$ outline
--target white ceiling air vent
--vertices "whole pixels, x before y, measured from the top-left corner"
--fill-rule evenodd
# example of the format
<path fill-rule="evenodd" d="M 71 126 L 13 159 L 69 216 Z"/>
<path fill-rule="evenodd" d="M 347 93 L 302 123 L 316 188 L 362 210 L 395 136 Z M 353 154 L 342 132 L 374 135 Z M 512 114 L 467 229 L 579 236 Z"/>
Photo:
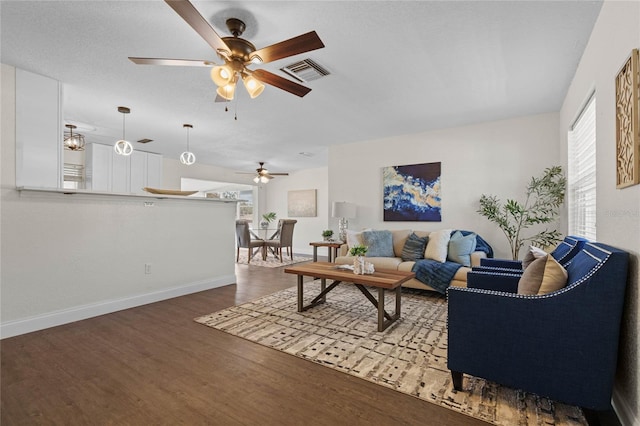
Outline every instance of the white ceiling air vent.
<path fill-rule="evenodd" d="M 331 74 L 330 72 L 314 61 L 310 59 L 306 59 L 286 66 L 280 69 L 301 82 L 307 82 L 321 78 Z"/>

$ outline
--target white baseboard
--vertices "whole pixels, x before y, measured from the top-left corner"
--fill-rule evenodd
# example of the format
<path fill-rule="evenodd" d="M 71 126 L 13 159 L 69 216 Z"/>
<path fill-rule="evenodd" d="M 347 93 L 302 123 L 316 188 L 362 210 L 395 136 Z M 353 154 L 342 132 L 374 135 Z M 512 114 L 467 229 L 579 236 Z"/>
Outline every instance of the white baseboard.
<path fill-rule="evenodd" d="M 612 405 L 615 412 L 622 426 L 640 426 L 640 420 L 633 412 L 629 404 L 620 392 L 618 388 L 614 386 L 612 400 Z"/>
<path fill-rule="evenodd" d="M 158 291 L 139 295 L 78 306 L 18 320 L 10 321 L 0 324 L 0 339 L 7 338 L 69 323 L 139 306 L 227 285 L 236 283 L 236 275 L 229 275 L 210 280 L 204 280 Z"/>

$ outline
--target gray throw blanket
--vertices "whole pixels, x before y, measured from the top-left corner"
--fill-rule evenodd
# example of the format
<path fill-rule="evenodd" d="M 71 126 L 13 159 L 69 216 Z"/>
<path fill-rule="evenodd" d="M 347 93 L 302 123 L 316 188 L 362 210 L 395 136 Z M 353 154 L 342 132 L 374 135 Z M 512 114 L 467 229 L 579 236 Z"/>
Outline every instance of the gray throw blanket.
<path fill-rule="evenodd" d="M 417 260 L 412 269 L 412 270 L 416 275 L 416 279 L 431 286 L 440 293 L 445 294 L 447 289 L 450 285 L 451 281 L 458 270 L 462 265 L 458 263 L 448 261 L 443 262 L 427 259 Z"/>

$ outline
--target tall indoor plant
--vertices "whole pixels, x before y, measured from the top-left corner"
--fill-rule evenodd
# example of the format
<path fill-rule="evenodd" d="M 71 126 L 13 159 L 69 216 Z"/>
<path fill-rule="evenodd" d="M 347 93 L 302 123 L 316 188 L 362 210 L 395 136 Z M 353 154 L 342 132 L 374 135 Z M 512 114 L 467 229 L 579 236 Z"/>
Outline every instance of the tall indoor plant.
<path fill-rule="evenodd" d="M 566 180 L 560 166 L 554 166 L 546 169 L 540 178 L 532 177 L 527 187 L 525 201 L 522 203 L 508 198 L 503 206 L 496 196 L 483 194 L 480 199 L 480 209 L 476 211 L 498 225 L 508 239 L 513 260 L 517 260 L 520 250 L 526 241 L 542 247 L 552 245 L 561 239 L 561 234 L 556 230 L 550 230 L 546 229 L 535 234 L 527 236 L 523 235 L 524 230 L 534 225 L 553 222 L 559 216 L 559 209 L 564 200 L 566 185 Z"/>

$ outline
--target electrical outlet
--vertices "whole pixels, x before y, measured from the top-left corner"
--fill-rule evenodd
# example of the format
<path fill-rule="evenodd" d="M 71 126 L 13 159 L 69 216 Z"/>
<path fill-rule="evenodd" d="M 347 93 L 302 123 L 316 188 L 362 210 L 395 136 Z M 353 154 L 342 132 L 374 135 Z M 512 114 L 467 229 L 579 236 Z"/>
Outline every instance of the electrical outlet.
<path fill-rule="evenodd" d="M 154 207 L 154 202 L 149 201 L 145 201 L 144 203 L 144 207 Z"/>
<path fill-rule="evenodd" d="M 144 265 L 145 267 L 145 274 L 151 274 L 151 264 L 148 263 Z"/>

